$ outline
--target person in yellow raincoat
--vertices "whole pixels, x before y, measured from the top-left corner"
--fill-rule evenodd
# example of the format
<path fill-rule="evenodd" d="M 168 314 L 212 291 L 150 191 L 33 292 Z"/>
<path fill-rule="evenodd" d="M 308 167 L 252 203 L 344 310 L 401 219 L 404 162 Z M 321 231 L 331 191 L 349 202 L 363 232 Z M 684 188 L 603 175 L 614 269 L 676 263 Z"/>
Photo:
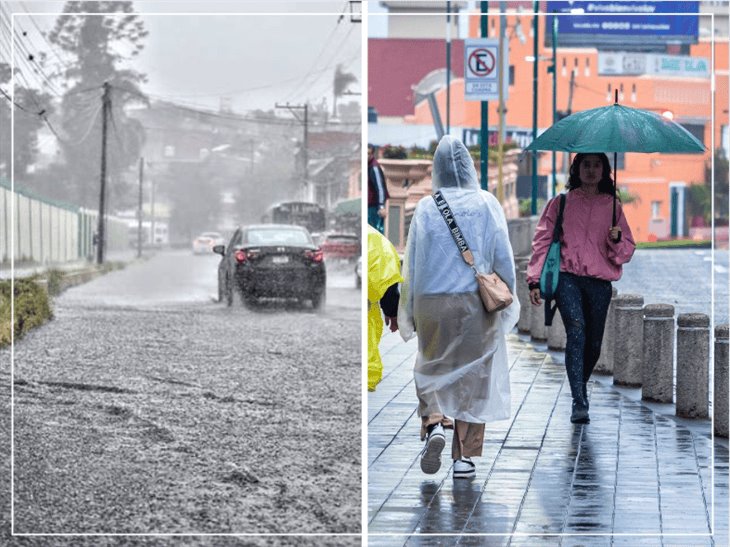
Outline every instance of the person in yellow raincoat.
<path fill-rule="evenodd" d="M 385 318 L 385 323 L 393 333 L 398 329 L 397 318 L 399 295 L 397 284 L 403 281 L 400 271 L 400 259 L 392 243 L 375 229 L 368 225 L 368 391 L 374 391 L 382 376 L 383 366 L 379 350 L 379 344 L 383 330 L 383 319 L 381 315 L 381 307 Z"/>

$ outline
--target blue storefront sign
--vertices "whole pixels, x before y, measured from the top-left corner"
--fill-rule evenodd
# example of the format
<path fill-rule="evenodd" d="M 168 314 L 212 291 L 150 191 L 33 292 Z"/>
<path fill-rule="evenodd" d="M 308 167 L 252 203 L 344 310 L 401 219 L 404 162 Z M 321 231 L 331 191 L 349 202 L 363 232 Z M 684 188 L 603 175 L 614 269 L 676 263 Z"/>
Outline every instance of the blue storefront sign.
<path fill-rule="evenodd" d="M 647 46 L 670 43 L 681 44 L 691 44 L 697 42 L 699 24 L 699 2 L 695 1 L 682 2 L 662 1 L 552 1 L 547 4 L 547 11 L 565 15 L 558 16 L 558 46 L 600 47 L 630 44 L 641 44 Z M 548 15 L 546 28 L 551 29 L 555 15 Z M 545 40 L 549 43 L 551 33 L 547 32 Z"/>

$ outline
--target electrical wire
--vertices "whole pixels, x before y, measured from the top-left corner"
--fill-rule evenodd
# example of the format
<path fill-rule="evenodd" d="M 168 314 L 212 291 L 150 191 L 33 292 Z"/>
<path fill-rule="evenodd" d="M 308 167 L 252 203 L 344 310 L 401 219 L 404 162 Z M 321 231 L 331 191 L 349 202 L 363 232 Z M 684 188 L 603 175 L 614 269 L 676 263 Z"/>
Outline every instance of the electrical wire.
<path fill-rule="evenodd" d="M 17 28 L 21 28 L 18 23 L 14 27 L 17 27 L 11 37 L 21 55 L 18 58 L 30 72 L 40 75 L 40 81 L 41 85 L 36 87 L 47 88 L 53 94 L 60 98 L 62 95 L 55 87 L 43 70 L 42 66 L 35 60 L 35 56 L 28 49 L 18 35 Z M 13 28 L 10 16 L 0 2 L 0 14 L 5 20 L 9 28 Z M 28 64 L 31 63 L 36 66 Z"/>
<path fill-rule="evenodd" d="M 70 69 L 71 65 L 64 61 L 54 47 L 50 42 L 45 35 L 41 30 L 33 17 L 25 5 L 25 2 L 19 2 L 20 5 L 25 12 L 38 33 L 42 38 L 48 46 L 51 51 L 58 60 L 60 64 L 64 65 L 65 68 Z"/>
<path fill-rule="evenodd" d="M 349 30 L 335 48 L 333 49 L 334 53 L 328 60 L 325 64 L 328 65 L 332 65 L 334 60 L 343 53 L 342 46 L 346 41 L 352 33 L 355 27 L 356 26 L 352 25 Z M 297 94 L 300 96 L 306 96 L 309 92 L 319 80 L 319 79 L 313 82 L 303 90 L 298 90 Z M 321 83 L 317 88 L 321 87 Z M 339 64 L 335 62 L 334 65 Z"/>
<path fill-rule="evenodd" d="M 103 104 L 99 104 L 96 109 L 89 124 L 82 137 L 78 140 L 74 142 L 70 142 L 64 139 L 61 139 L 63 143 L 69 146 L 74 147 L 79 145 L 87 139 L 91 132 L 95 124 L 98 117 L 99 113 L 102 109 Z"/>
<path fill-rule="evenodd" d="M 314 61 L 305 75 L 301 80 L 301 85 L 294 88 L 294 90 L 283 100 L 286 101 L 290 100 L 297 94 L 297 89 L 305 84 L 320 60 L 331 40 L 338 29 L 341 28 L 339 24 L 342 18 L 340 17 L 330 33 L 325 40 L 320 50 L 315 57 Z"/>
<path fill-rule="evenodd" d="M 13 98 L 0 88 L 0 94 L 16 107 L 20 110 L 24 112 L 33 116 L 35 116 L 39 114 L 37 114 L 25 108 L 14 100 L 13 99 Z"/>

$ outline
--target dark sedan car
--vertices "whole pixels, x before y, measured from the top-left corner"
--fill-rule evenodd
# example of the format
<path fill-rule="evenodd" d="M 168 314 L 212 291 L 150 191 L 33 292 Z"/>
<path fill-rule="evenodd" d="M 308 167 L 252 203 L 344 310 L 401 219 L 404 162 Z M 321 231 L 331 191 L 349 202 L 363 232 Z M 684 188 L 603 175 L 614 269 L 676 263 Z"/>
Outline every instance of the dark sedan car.
<path fill-rule="evenodd" d="M 322 308 L 325 299 L 326 273 L 323 252 L 313 242 L 310 234 L 305 228 L 289 225 L 266 224 L 240 227 L 235 232 L 227 246 L 214 246 L 213 251 L 223 256 L 218 271 L 219 301 L 224 301 L 230 306 L 233 302 L 234 290 L 238 290 L 245 304 L 253 304 L 259 297 L 295 298 L 301 301 L 310 299 L 314 309 Z"/>

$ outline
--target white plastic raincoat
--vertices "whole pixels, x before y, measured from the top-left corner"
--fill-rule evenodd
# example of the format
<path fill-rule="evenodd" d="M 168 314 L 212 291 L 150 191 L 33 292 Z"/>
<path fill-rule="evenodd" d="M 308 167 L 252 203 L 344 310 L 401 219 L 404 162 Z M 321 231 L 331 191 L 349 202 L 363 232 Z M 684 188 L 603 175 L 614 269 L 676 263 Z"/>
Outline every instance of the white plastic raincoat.
<path fill-rule="evenodd" d="M 516 325 L 519 315 L 519 304 L 516 298 L 508 308 L 499 312 L 487 313 L 481 301 L 473 272 L 464 261 L 432 197 L 427 195 L 418 204 L 410 226 L 403 267 L 404 282 L 402 286 L 398 320 L 401 335 L 406 342 L 417 333 L 420 345 L 414 371 L 420 417 L 439 415 L 466 422 L 479 423 L 508 418 L 511 414 L 507 347 L 505 336 Z M 516 294 L 514 262 L 505 217 L 501 206 L 494 196 L 480 189 L 473 161 L 466 147 L 457 139 L 446 135 L 440 142 L 434 155 L 433 172 L 433 191 L 441 190 L 474 256 L 476 268 L 481 272 L 496 272 Z"/>

